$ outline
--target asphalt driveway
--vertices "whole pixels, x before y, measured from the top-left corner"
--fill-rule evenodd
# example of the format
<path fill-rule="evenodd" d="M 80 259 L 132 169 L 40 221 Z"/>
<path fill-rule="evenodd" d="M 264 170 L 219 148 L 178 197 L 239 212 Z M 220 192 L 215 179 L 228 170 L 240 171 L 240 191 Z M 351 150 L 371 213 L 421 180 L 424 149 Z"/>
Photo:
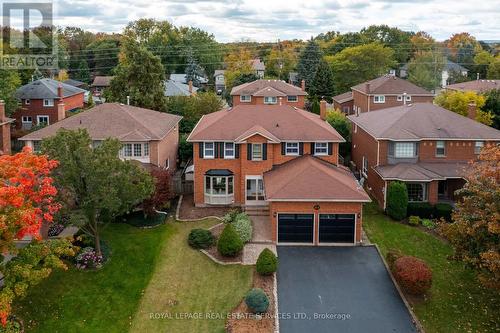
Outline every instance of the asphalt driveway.
<path fill-rule="evenodd" d="M 278 250 L 279 261 L 278 276 L 278 295 L 280 318 L 280 333 L 306 332 L 405 332 L 417 332 L 410 315 L 393 284 L 375 247 L 300 247 L 280 246 Z"/>

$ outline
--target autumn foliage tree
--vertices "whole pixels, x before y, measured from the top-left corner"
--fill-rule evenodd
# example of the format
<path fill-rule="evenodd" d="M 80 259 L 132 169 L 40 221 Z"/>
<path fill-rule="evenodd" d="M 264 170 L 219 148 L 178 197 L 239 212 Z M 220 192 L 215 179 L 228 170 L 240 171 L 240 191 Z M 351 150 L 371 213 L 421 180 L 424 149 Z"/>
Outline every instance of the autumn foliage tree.
<path fill-rule="evenodd" d="M 150 215 L 154 213 L 155 209 L 160 210 L 166 205 L 169 200 L 173 199 L 175 195 L 173 191 L 172 184 L 172 178 L 170 172 L 167 170 L 158 168 L 154 168 L 151 172 L 153 179 L 155 189 L 151 197 L 147 199 L 143 202 L 143 208 L 146 215 Z"/>
<path fill-rule="evenodd" d="M 466 176 L 466 184 L 458 193 L 463 199 L 457 203 L 456 208 L 452 216 L 454 223 L 441 225 L 441 231 L 450 241 L 454 248 L 456 258 L 479 270 L 479 279 L 485 285 L 493 288 L 500 289 L 500 147 L 495 145 L 483 148 L 478 161 L 471 163 Z"/>
<path fill-rule="evenodd" d="M 58 166 L 58 162 L 50 159 L 46 156 L 33 154 L 30 148 L 25 147 L 22 152 L 11 156 L 7 155 L 0 156 L 0 248 L 1 252 L 15 251 L 14 239 L 30 235 L 36 238 L 40 238 L 40 231 L 42 224 L 52 222 L 53 216 L 60 208 L 60 204 L 56 202 L 54 198 L 58 194 L 51 177 L 51 171 Z"/>

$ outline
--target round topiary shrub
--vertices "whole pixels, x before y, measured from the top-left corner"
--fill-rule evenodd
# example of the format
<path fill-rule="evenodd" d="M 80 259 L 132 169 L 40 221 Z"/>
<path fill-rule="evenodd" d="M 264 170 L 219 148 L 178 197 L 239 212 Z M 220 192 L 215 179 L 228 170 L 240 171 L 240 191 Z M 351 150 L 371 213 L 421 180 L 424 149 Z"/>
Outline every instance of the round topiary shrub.
<path fill-rule="evenodd" d="M 432 282 L 432 271 L 423 260 L 410 256 L 404 256 L 399 258 L 394 262 L 393 269 L 394 276 L 402 288 L 407 292 L 414 295 L 422 295 L 431 288 Z"/>
<path fill-rule="evenodd" d="M 245 298 L 245 302 L 248 307 L 252 312 L 257 313 L 262 313 L 266 312 L 269 306 L 269 301 L 268 297 L 262 289 L 258 288 L 253 288 L 255 289 L 250 290 L 246 296 Z"/>
<path fill-rule="evenodd" d="M 276 272 L 278 263 L 278 260 L 276 256 L 272 251 L 267 248 L 265 248 L 260 254 L 256 263 L 256 268 L 257 272 L 261 275 L 270 275 L 275 272 Z"/>
<path fill-rule="evenodd" d="M 233 257 L 237 255 L 243 250 L 244 244 L 235 230 L 232 224 L 227 224 L 224 229 L 220 236 L 217 244 L 217 248 L 220 254 L 224 256 Z"/>
<path fill-rule="evenodd" d="M 408 194 L 406 185 L 404 183 L 395 181 L 390 183 L 388 187 L 387 194 L 387 214 L 396 220 L 401 220 L 407 216 L 408 200 Z"/>
<path fill-rule="evenodd" d="M 215 243 L 215 238 L 213 234 L 208 230 L 202 229 L 192 229 L 188 237 L 188 244 L 192 247 L 196 249 L 205 249 L 211 246 Z"/>
<path fill-rule="evenodd" d="M 236 215 L 232 224 L 235 229 L 241 240 L 245 243 L 249 242 L 252 238 L 252 234 L 253 230 L 252 223 L 249 217 L 245 213 L 241 213 L 237 215 Z"/>

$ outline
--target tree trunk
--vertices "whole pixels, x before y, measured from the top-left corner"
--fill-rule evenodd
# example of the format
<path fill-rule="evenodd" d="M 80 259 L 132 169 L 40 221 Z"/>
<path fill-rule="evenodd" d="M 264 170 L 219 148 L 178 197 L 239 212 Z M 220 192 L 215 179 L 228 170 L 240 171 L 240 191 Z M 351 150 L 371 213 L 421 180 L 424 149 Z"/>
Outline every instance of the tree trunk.
<path fill-rule="evenodd" d="M 95 214 L 93 212 L 90 216 L 89 221 L 92 227 L 95 241 L 95 251 L 97 255 L 102 256 L 99 233 L 97 223 L 97 219 Z"/>
<path fill-rule="evenodd" d="M 43 240 L 49 239 L 48 238 L 48 234 L 49 228 L 50 226 L 48 222 L 44 221 L 43 220 L 40 230 L 40 235 Z"/>

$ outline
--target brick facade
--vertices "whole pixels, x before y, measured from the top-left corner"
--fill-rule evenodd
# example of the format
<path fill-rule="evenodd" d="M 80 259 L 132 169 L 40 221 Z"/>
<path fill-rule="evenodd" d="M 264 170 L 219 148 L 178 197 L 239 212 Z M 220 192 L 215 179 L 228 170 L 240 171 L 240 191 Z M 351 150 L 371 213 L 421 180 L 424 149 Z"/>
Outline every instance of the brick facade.
<path fill-rule="evenodd" d="M 333 106 L 335 110 L 339 110 L 347 114 L 352 114 L 354 113 L 353 108 L 354 104 L 354 100 L 350 100 L 342 103 L 338 103 L 338 102 L 334 100 L 333 102 Z"/>
<path fill-rule="evenodd" d="M 405 104 L 403 100 L 397 101 L 398 95 L 386 94 L 375 94 L 385 96 L 385 103 L 375 103 L 373 94 L 368 95 L 362 92 L 353 89 L 353 106 L 355 110 L 361 110 L 358 112 L 365 112 L 374 111 L 387 108 L 404 105 Z M 406 104 L 419 103 L 433 103 L 433 96 L 426 96 L 412 95 L 408 94 L 408 96 L 411 96 L 411 100 L 406 102 Z M 402 91 L 400 95 L 404 94 Z"/>
<path fill-rule="evenodd" d="M 162 140 L 158 141 L 150 141 L 150 159 L 151 163 L 157 166 L 163 167 L 167 167 L 167 159 L 168 161 L 168 166 L 170 171 L 174 173 L 177 168 L 178 151 L 179 139 L 178 126 L 175 126 Z"/>

